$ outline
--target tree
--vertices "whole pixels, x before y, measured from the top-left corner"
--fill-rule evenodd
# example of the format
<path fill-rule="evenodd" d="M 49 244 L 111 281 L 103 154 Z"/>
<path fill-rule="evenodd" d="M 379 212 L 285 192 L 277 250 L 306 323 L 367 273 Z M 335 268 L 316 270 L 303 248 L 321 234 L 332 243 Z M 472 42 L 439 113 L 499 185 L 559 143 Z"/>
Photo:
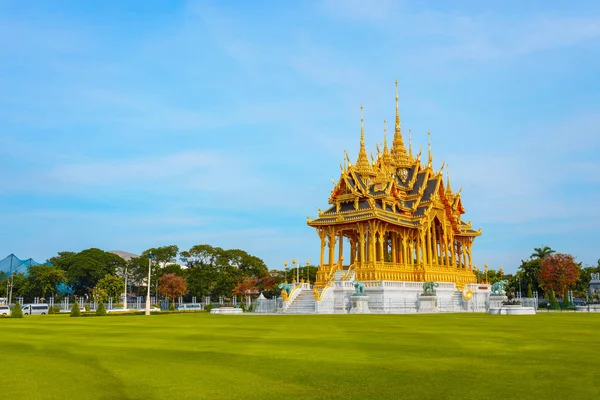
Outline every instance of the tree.
<path fill-rule="evenodd" d="M 532 253 L 530 257 L 533 259 L 543 259 L 548 255 L 555 253 L 556 253 L 554 249 L 553 251 L 549 246 L 543 246 L 539 248 L 534 248 L 534 253 Z"/>
<path fill-rule="evenodd" d="M 541 285 L 547 290 L 553 290 L 567 297 L 567 291 L 576 283 L 579 276 L 579 265 L 574 260 L 574 256 L 567 254 L 550 254 L 542 258 L 539 279 Z"/>
<path fill-rule="evenodd" d="M 233 291 L 233 294 L 238 295 L 246 296 L 260 293 L 258 289 L 259 279 L 257 278 L 247 278 L 238 284 L 237 284 Z"/>
<path fill-rule="evenodd" d="M 78 302 L 75 302 L 72 307 L 70 314 L 70 317 L 80 317 L 81 315 L 80 308 Z"/>
<path fill-rule="evenodd" d="M 99 316 L 105 316 L 107 313 L 106 308 L 103 302 L 100 302 L 96 310 L 96 315 Z"/>
<path fill-rule="evenodd" d="M 589 289 L 589 283 L 591 279 L 591 273 L 600 273 L 600 259 L 598 266 L 588 266 L 580 269 L 580 273 L 579 278 L 576 285 L 575 290 L 578 296 L 583 296 L 584 298 L 586 293 Z"/>
<path fill-rule="evenodd" d="M 13 309 L 12 308 L 11 317 L 14 318 L 23 318 L 22 306 L 21 305 L 19 302 L 16 302 L 16 303 Z"/>
<path fill-rule="evenodd" d="M 147 250 L 142 253 L 142 257 L 147 260 L 149 254 L 153 254 L 155 262 L 160 266 L 164 267 L 168 264 L 177 262 L 177 257 L 179 253 L 179 248 L 175 245 L 169 245 L 156 248 L 151 248 Z"/>
<path fill-rule="evenodd" d="M 107 274 L 101 279 L 97 282 L 96 288 L 104 291 L 108 297 L 117 302 L 123 293 L 124 289 L 124 284 L 123 280 L 119 277 Z"/>
<path fill-rule="evenodd" d="M 32 297 L 42 297 L 44 298 L 53 294 L 56 290 L 57 285 L 65 281 L 66 276 L 64 271 L 56 267 L 44 265 L 39 265 L 35 266 L 33 265 L 28 268 L 27 282 L 28 288 L 28 294 Z"/>
<path fill-rule="evenodd" d="M 109 297 L 106 291 L 106 290 L 99 288 L 94 288 L 92 291 L 92 296 L 95 302 L 99 303 L 103 303 L 108 300 Z"/>
<path fill-rule="evenodd" d="M 519 267 L 519 277 L 521 280 L 522 285 L 525 285 L 525 287 L 531 286 L 532 291 L 539 292 L 540 287 L 539 278 L 539 274 L 541 266 L 541 258 L 534 258 L 526 261 L 522 261 Z"/>
<path fill-rule="evenodd" d="M 117 269 L 123 269 L 126 265 L 125 260 L 115 254 L 109 253 L 96 248 L 90 248 L 75 254 L 67 252 L 59 253 L 59 256 L 51 258 L 57 267 L 64 270 L 68 281 L 73 287 L 75 295 L 83 295 L 89 293 L 92 288 L 96 286 L 97 282 L 108 274 L 113 275 Z"/>
<path fill-rule="evenodd" d="M 185 295 L 188 291 L 186 281 L 182 278 L 174 274 L 166 274 L 159 279 L 158 293 L 162 295 L 171 299 L 172 303 L 171 307 L 174 309 L 175 302 L 175 298 Z"/>

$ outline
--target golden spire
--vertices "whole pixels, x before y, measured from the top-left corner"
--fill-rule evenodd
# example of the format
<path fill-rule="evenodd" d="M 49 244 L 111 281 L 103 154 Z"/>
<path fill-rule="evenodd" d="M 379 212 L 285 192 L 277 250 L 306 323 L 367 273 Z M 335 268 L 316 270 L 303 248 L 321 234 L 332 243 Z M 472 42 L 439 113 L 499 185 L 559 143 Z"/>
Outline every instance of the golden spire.
<path fill-rule="evenodd" d="M 396 94 L 395 98 L 396 104 L 396 111 L 395 130 L 391 153 L 393 160 L 397 167 L 406 168 L 410 167 L 411 163 L 411 159 L 407 153 L 403 140 L 401 130 L 401 125 L 399 113 L 398 98 L 398 82 L 399 81 L 395 80 L 396 90 Z"/>
<path fill-rule="evenodd" d="M 372 175 L 373 171 L 370 163 L 367 157 L 364 140 L 364 119 L 362 109 L 363 111 L 363 105 L 360 106 L 361 112 L 361 128 L 360 147 L 359 151 L 358 158 L 355 165 L 356 171 L 361 174 Z"/>
<path fill-rule="evenodd" d="M 428 165 L 431 166 L 432 162 L 433 154 L 432 156 L 431 148 L 430 131 L 428 131 Z"/>
<path fill-rule="evenodd" d="M 411 157 L 412 159 L 412 131 L 409 127 L 409 154 Z"/>
<path fill-rule="evenodd" d="M 452 192 L 451 188 L 450 179 L 450 173 L 448 168 L 447 171 L 447 182 L 446 191 L 450 193 Z"/>
<path fill-rule="evenodd" d="M 386 167 L 386 168 L 392 166 L 393 166 L 394 162 L 392 157 L 390 153 L 389 153 L 387 141 L 387 126 L 386 124 L 387 122 L 384 118 L 384 137 L 383 156 L 382 154 L 383 161 Z"/>

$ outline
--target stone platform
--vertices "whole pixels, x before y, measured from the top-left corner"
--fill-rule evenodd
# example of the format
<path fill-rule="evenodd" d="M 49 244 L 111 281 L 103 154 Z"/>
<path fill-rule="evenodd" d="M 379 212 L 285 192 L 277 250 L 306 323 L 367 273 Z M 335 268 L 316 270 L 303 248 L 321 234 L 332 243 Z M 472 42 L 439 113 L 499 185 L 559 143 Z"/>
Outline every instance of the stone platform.
<path fill-rule="evenodd" d="M 243 310 L 241 308 L 227 307 L 221 307 L 219 308 L 213 308 L 210 312 L 210 314 L 227 314 L 231 315 L 236 314 L 243 314 Z"/>

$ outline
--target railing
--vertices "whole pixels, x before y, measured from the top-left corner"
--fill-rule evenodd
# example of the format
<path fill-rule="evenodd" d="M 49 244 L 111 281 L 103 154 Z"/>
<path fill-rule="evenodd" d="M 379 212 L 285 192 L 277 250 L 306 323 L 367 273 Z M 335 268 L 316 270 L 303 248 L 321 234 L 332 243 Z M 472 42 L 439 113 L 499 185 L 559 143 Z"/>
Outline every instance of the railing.
<path fill-rule="evenodd" d="M 295 283 L 293 288 L 287 296 L 287 298 L 284 297 L 284 302 L 282 306 L 282 311 L 286 311 L 293 302 L 298 295 L 304 290 L 310 290 L 310 284 L 308 283 L 302 282 L 304 283 Z"/>

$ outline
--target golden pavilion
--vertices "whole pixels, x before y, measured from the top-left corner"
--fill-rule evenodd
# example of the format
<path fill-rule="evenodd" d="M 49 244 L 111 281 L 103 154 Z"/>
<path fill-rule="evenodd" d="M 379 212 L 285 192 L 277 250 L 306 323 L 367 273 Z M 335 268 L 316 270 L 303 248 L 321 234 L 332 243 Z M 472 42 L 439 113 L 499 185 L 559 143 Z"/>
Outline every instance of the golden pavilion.
<path fill-rule="evenodd" d="M 452 192 L 449 175 L 445 184 L 443 177 L 444 164 L 439 171 L 432 167 L 431 143 L 428 139 L 428 158 L 425 164 L 421 159 L 421 152 L 413 157 L 410 138 L 408 152 L 404 143 L 398 105 L 398 85 L 396 80 L 396 105 L 395 130 L 391 150 L 388 146 L 384 121 L 383 149 L 377 148 L 377 156 L 368 159 L 364 141 L 364 119 L 361 112 L 360 148 L 356 162 L 352 165 L 346 152 L 341 174 L 329 197 L 330 207 L 324 211 L 319 210 L 318 219 L 307 218 L 307 224 L 316 229 L 320 239 L 320 261 L 315 284 L 316 289 L 325 287 L 338 270 L 354 270 L 356 280 L 364 281 L 453 282 L 458 289 L 476 281 L 471 249 L 475 238 L 481 235 L 481 229 L 473 229 L 471 223 L 463 221 L 461 217 L 465 212 L 461 198 L 461 192 Z M 344 238 L 350 244 L 349 260 L 344 260 Z"/>

